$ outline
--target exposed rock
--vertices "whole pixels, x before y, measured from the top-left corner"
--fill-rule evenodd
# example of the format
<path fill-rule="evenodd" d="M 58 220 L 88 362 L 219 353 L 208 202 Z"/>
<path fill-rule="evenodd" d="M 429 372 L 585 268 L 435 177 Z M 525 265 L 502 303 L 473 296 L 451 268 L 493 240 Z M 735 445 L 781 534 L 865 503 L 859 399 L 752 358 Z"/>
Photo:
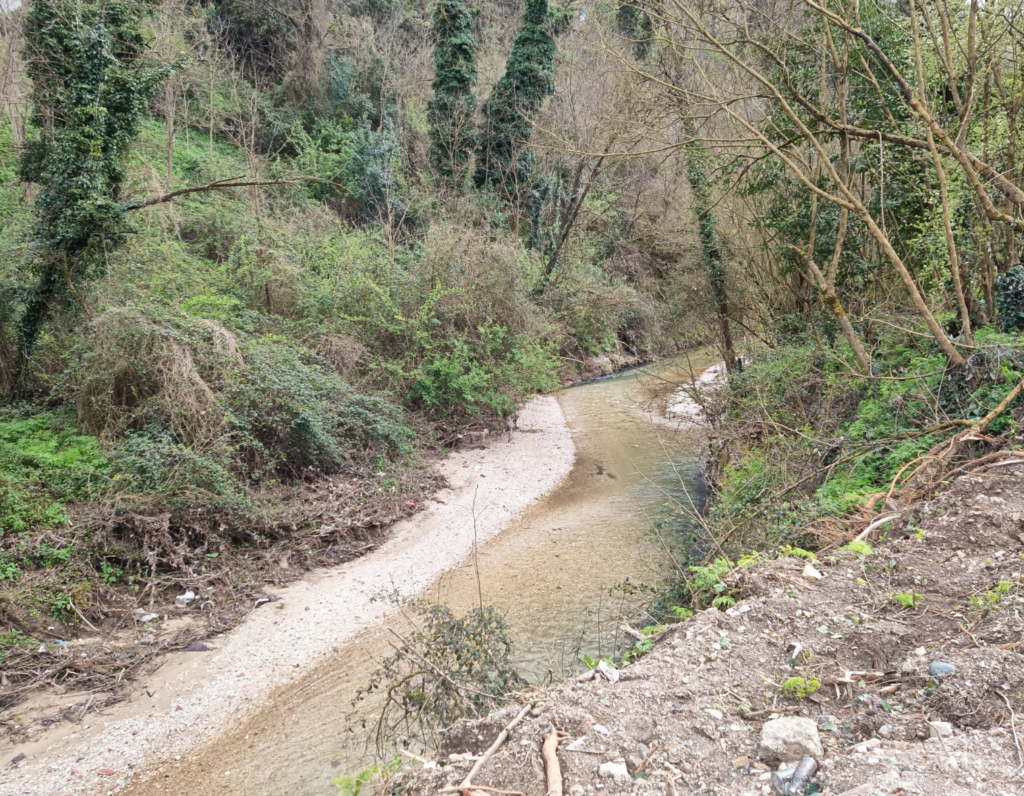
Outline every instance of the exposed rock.
<path fill-rule="evenodd" d="M 764 724 L 761 735 L 761 753 L 766 757 L 777 760 L 786 761 L 800 760 L 805 756 L 820 757 L 824 754 L 816 724 L 812 719 L 797 717 L 787 717 L 769 721 Z"/>

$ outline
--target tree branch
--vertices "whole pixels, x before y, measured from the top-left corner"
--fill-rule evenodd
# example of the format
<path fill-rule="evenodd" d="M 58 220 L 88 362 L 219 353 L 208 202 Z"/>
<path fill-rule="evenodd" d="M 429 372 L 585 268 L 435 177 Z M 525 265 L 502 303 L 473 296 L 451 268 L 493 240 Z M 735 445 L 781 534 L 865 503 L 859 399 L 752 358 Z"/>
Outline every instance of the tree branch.
<path fill-rule="evenodd" d="M 238 176 L 214 181 L 205 185 L 186 188 L 163 193 L 137 202 L 126 205 L 123 209 L 127 212 L 170 202 L 179 197 L 200 192 L 215 191 L 224 191 L 244 187 L 263 187 L 283 185 L 294 185 L 301 181 L 316 180 L 322 179 L 311 176 L 301 176 L 288 179 L 281 179 L 265 181 L 255 180 L 244 180 L 242 176 Z"/>

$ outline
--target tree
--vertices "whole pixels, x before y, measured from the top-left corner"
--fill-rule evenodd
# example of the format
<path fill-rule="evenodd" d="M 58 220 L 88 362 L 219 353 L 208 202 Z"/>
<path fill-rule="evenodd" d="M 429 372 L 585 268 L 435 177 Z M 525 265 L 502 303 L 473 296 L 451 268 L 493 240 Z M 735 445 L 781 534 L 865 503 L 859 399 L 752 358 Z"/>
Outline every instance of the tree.
<path fill-rule="evenodd" d="M 433 56 L 435 77 L 433 83 L 434 97 L 428 104 L 428 120 L 430 127 L 429 161 L 432 168 L 450 185 L 457 188 L 464 183 L 475 140 L 476 97 L 472 90 L 477 80 L 476 55 L 477 46 L 473 30 L 473 18 L 477 14 L 466 7 L 464 0 L 438 0 L 433 13 L 433 30 L 436 41 Z"/>
<path fill-rule="evenodd" d="M 732 373 L 738 370 L 739 362 L 735 352 L 729 321 L 729 306 L 725 283 L 726 279 L 726 270 L 716 225 L 717 221 L 714 212 L 706 162 L 707 154 L 700 140 L 692 136 L 692 130 L 687 130 L 691 137 L 686 145 L 687 163 L 687 177 L 692 195 L 692 209 L 697 221 L 703 266 L 712 291 L 712 298 L 719 328 L 719 342 L 728 372 Z"/>
<path fill-rule="evenodd" d="M 93 0 L 37 0 L 30 5 L 24 28 L 26 58 L 32 85 L 32 137 L 27 141 L 20 165 L 21 179 L 42 184 L 36 203 L 37 216 L 29 262 L 36 275 L 36 285 L 27 297 L 20 324 L 20 349 L 25 356 L 33 349 L 41 326 L 54 303 L 81 297 L 75 285 L 101 273 L 111 248 L 117 245 L 126 231 L 125 208 L 119 199 L 126 172 L 126 156 L 162 80 L 174 67 L 153 63 L 142 27 L 144 16 L 158 5 L 157 0 L 136 0 L 130 3 Z"/>
<path fill-rule="evenodd" d="M 507 197 L 518 194 L 523 186 L 529 186 L 531 159 L 526 155 L 532 133 L 532 123 L 546 98 L 554 93 L 554 62 L 556 47 L 554 39 L 567 29 L 570 17 L 567 9 L 558 6 L 553 10 L 547 0 L 527 0 L 523 22 L 506 63 L 506 71 L 494 88 L 483 109 L 484 121 L 479 140 L 474 181 L 478 188 L 495 187 Z"/>

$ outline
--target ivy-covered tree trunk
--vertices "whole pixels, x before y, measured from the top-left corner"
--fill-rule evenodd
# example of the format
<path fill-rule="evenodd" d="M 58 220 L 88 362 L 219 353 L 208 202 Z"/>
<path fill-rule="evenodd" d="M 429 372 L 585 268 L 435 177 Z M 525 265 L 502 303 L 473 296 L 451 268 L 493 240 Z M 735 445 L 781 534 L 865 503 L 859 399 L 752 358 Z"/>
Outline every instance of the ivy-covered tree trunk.
<path fill-rule="evenodd" d="M 476 97 L 472 90 L 477 80 L 476 55 L 477 46 L 473 31 L 473 19 L 475 12 L 466 7 L 464 0 L 438 0 L 433 13 L 433 31 L 435 36 L 433 98 L 428 104 L 428 119 L 430 130 L 429 162 L 436 174 L 452 187 L 458 188 L 464 185 L 475 140 Z"/>
<path fill-rule="evenodd" d="M 552 8 L 547 0 L 527 0 L 523 22 L 506 64 L 506 71 L 494 88 L 483 109 L 484 119 L 477 149 L 474 182 L 479 189 L 492 186 L 506 198 L 524 195 L 530 184 L 531 158 L 527 155 L 532 133 L 532 123 L 546 98 L 554 93 L 554 61 L 557 49 L 554 39 L 568 28 L 569 12 L 561 7 Z"/>
<path fill-rule="evenodd" d="M 173 67 L 151 65 L 142 28 L 144 17 L 159 5 L 156 0 L 134 0 L 130 3 L 93 0 L 33 0 L 24 25 L 25 57 L 32 82 L 31 102 L 33 136 L 27 142 L 19 165 L 22 180 L 39 183 L 33 244 L 29 250 L 29 265 L 36 274 L 36 283 L 26 300 L 20 323 L 20 350 L 27 356 L 35 345 L 41 326 L 54 304 L 81 299 L 80 285 L 103 271 L 108 255 L 125 233 L 125 209 L 120 201 L 120 189 L 126 173 L 126 156 L 161 81 Z"/>
<path fill-rule="evenodd" d="M 687 129 L 687 176 L 692 196 L 692 209 L 697 220 L 703 265 L 712 293 L 712 299 L 719 330 L 719 341 L 728 372 L 732 373 L 739 369 L 739 361 L 734 348 L 729 319 L 729 305 L 726 287 L 726 271 L 717 230 L 717 219 L 713 211 L 711 192 L 706 163 L 706 152 L 701 141 L 694 136 L 691 129 Z"/>

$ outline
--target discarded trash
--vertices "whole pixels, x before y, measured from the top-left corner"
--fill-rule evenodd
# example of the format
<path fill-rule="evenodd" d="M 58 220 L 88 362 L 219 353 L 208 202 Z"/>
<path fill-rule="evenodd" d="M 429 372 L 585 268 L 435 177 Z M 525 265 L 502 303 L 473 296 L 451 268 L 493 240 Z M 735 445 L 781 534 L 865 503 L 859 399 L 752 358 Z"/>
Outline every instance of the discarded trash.
<path fill-rule="evenodd" d="M 138 617 L 137 621 L 143 624 L 148 623 L 155 620 L 159 618 L 159 614 L 153 613 L 149 613 Z"/>
<path fill-rule="evenodd" d="M 193 652 L 199 652 L 210 651 L 213 649 L 207 646 L 201 642 L 195 642 L 186 648 L 186 651 Z"/>
<path fill-rule="evenodd" d="M 605 726 L 600 724 L 596 724 L 592 726 L 594 730 L 606 736 L 611 736 L 611 731 Z"/>
<path fill-rule="evenodd" d="M 795 768 L 788 768 L 772 772 L 770 781 L 773 789 L 783 796 L 788 796 L 789 790 L 789 785 L 796 770 Z"/>
<path fill-rule="evenodd" d="M 196 596 L 194 592 L 188 589 L 184 594 L 179 595 L 175 597 L 175 604 L 177 608 L 182 609 L 187 608 L 189 604 L 195 600 Z"/>
<path fill-rule="evenodd" d="M 21 761 L 25 759 L 25 753 L 20 753 L 14 757 L 11 762 L 12 764 L 16 764 Z"/>
<path fill-rule="evenodd" d="M 814 774 L 818 767 L 817 761 L 813 757 L 804 756 L 796 768 L 789 785 L 789 793 L 794 794 L 798 793 Z"/>
<path fill-rule="evenodd" d="M 254 605 L 254 608 L 257 608 L 265 604 L 279 600 L 280 598 L 276 596 L 270 596 L 272 597 L 261 598 L 257 600 Z"/>
<path fill-rule="evenodd" d="M 620 675 L 619 671 L 611 667 L 605 660 L 601 660 L 596 667 L 597 671 L 601 674 L 611 683 L 616 683 L 619 681 Z"/>
<path fill-rule="evenodd" d="M 953 664 L 937 661 L 930 663 L 928 671 L 930 676 L 940 678 L 947 676 L 955 672 L 956 668 Z"/>

